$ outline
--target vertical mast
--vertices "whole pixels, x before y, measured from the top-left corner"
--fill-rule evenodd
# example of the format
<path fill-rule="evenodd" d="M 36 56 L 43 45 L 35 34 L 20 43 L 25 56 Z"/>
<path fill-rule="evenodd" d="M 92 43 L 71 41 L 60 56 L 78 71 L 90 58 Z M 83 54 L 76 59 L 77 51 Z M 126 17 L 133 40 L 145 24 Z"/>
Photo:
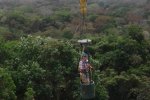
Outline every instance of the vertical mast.
<path fill-rule="evenodd" d="M 86 29 L 85 16 L 86 18 L 87 12 L 87 0 L 80 0 L 80 12 L 82 16 L 81 30 L 81 34 L 84 34 Z"/>

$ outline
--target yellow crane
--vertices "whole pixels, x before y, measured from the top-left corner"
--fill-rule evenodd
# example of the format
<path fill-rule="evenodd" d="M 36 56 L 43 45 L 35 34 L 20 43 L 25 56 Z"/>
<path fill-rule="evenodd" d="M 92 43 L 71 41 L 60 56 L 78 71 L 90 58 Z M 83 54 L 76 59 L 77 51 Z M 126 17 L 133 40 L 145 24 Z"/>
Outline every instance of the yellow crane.
<path fill-rule="evenodd" d="M 88 78 L 86 79 L 90 80 L 84 83 L 83 84 L 82 80 L 80 84 L 81 90 L 80 94 L 82 99 L 91 99 L 95 98 L 95 84 L 93 80 L 92 79 L 92 73 L 91 68 L 85 75 L 87 74 Z M 86 25 L 85 20 L 87 13 L 87 0 L 80 0 L 80 12 L 82 16 L 82 22 L 79 26 L 79 27 L 81 30 L 81 32 L 82 34 L 86 32 Z M 81 39 L 83 40 L 78 40 L 78 43 L 80 43 L 82 48 L 82 53 L 85 53 L 85 50 L 86 46 L 92 41 L 89 39 Z M 80 73 L 80 79 L 83 74 L 81 75 Z M 88 57 L 89 59 L 89 54 Z"/>
<path fill-rule="evenodd" d="M 82 34 L 86 33 L 86 23 L 85 19 L 86 21 L 87 9 L 87 0 L 79 0 L 80 6 L 80 11 L 82 18 L 81 24 L 80 22 L 75 31 L 75 33 L 79 33 Z"/>
<path fill-rule="evenodd" d="M 80 0 L 80 11 L 83 16 L 84 18 L 87 13 L 87 0 Z"/>

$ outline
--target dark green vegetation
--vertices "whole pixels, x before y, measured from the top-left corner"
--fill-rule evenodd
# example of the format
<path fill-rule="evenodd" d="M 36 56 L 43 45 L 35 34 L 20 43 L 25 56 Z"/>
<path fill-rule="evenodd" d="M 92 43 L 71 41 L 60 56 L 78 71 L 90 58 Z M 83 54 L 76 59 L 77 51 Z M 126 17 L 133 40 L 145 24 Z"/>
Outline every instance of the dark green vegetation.
<path fill-rule="evenodd" d="M 33 100 L 33 98 L 36 100 L 80 100 L 80 82 L 77 70 L 80 54 L 79 55 L 80 47 L 76 42 L 80 35 L 74 32 L 80 21 L 79 11 L 77 9 L 78 1 L 54 0 L 45 0 L 32 3 L 27 0 L 20 0 L 20 2 L 13 2 L 0 0 L 1 9 L 0 12 L 0 100 Z M 91 63 L 95 69 L 93 77 L 96 85 L 96 96 L 95 100 L 150 100 L 150 38 L 150 21 L 150 4 L 149 0 L 108 0 L 93 0 L 88 2 L 89 12 L 87 19 L 87 34 L 83 36 L 92 39 L 92 45 L 88 46 L 89 51 L 91 55 L 90 60 Z"/>
<path fill-rule="evenodd" d="M 50 99 L 57 100 L 77 100 L 80 98 L 79 91 L 80 84 L 79 79 L 77 72 L 77 68 L 79 57 L 79 45 L 74 44 L 74 42 L 68 42 L 68 40 L 58 40 L 50 38 L 43 38 L 39 36 L 37 37 L 28 36 L 17 41 L 7 41 L 1 38 L 0 47 L 0 58 L 1 65 L 0 72 L 0 92 L 1 90 L 0 98 L 6 100 L 15 100 L 16 98 L 19 100 L 23 98 L 26 100 L 32 100 L 33 97 L 37 100 L 45 100 Z M 98 38 L 93 38 L 93 45 L 88 47 L 92 57 L 90 61 L 95 68 L 93 76 L 96 84 L 96 100 L 149 100 L 150 84 L 150 48 L 150 41 L 144 38 L 144 36 L 142 33 L 142 29 L 134 25 L 127 28 L 127 34 L 122 35 L 114 34 L 102 35 Z"/>
<path fill-rule="evenodd" d="M 34 1 L 26 0 L 0 0 L 0 36 L 4 37 L 7 40 L 14 40 L 18 39 L 22 36 L 27 36 L 25 35 L 31 34 L 45 36 L 49 36 L 53 38 L 61 39 L 63 38 L 68 39 L 77 38 L 78 36 L 73 34 L 76 32 L 77 27 L 80 23 L 81 22 L 81 18 L 79 10 L 79 1 L 77 0 L 70 0 L 72 1 L 64 0 L 32 0 Z M 88 0 L 88 13 L 86 23 L 87 21 L 87 29 L 86 33 L 88 34 L 92 34 L 113 33 L 122 33 L 126 27 L 130 24 L 137 24 L 141 26 L 144 30 L 145 31 L 150 31 L 150 5 L 149 0 L 118 0 Z"/>

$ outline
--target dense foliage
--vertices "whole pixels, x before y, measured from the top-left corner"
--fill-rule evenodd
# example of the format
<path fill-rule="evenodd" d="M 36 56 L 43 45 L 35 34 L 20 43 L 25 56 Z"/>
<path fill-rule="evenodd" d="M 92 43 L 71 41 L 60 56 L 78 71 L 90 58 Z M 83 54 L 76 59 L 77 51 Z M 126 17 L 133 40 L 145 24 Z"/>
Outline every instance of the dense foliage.
<path fill-rule="evenodd" d="M 0 50 L 2 55 L 1 60 L 1 84 L 0 92 L 1 90 L 0 98 L 6 100 L 13 100 L 17 99 L 32 100 L 33 98 L 37 100 L 44 100 L 48 99 L 59 100 L 71 100 L 69 99 L 76 100 L 80 99 L 80 83 L 77 70 L 78 63 L 80 55 L 79 54 L 79 45 L 73 42 L 74 40 L 70 42 L 67 40 L 61 40 L 53 39 L 49 37 L 32 36 L 28 35 L 30 36 L 23 37 L 18 41 L 7 41 L 1 38 L 1 46 Z M 95 69 L 93 77 L 96 84 L 96 100 L 149 100 L 150 84 L 149 74 L 150 72 L 149 62 L 150 58 L 150 44 L 149 40 L 145 39 L 142 30 L 139 26 L 131 25 L 126 30 L 127 33 L 123 35 L 116 34 L 112 34 L 102 35 L 101 37 L 93 38 L 93 45 L 88 46 L 91 56 L 90 60 Z"/>
<path fill-rule="evenodd" d="M 81 49 L 79 44 L 77 44 L 77 39 L 85 38 L 89 38 L 92 40 L 92 44 L 87 47 L 90 55 L 90 62 L 94 68 L 93 75 L 93 80 L 95 81 L 96 93 L 95 100 L 150 100 L 150 33 L 149 35 L 150 29 L 150 4 L 149 0 L 94 0 L 88 1 L 88 12 L 86 19 L 87 34 L 79 35 L 80 31 L 77 26 L 81 23 L 81 20 L 77 8 L 78 2 L 75 0 L 67 1 L 69 0 L 42 0 L 21 0 L 18 3 L 18 0 L 0 0 L 0 25 L 0 100 L 74 100 L 80 100 L 80 81 L 78 71 L 78 65 L 80 58 L 80 51 Z"/>
<path fill-rule="evenodd" d="M 9 40 L 14 40 L 18 39 L 22 36 L 25 36 L 29 34 L 39 35 L 44 36 L 48 36 L 59 39 L 66 38 L 64 39 L 68 39 L 77 38 L 76 34 L 80 33 L 81 30 L 79 29 L 78 28 L 82 18 L 81 18 L 79 10 L 79 4 L 78 0 L 70 0 L 72 1 L 64 0 L 29 0 L 18 0 L 21 1 L 15 0 L 10 1 L 8 0 L 1 0 L 0 3 L 1 7 L 0 14 L 0 36 L 4 37 L 4 39 Z M 89 0 L 88 3 L 88 13 L 86 19 L 86 29 L 87 29 L 86 33 L 91 34 L 99 34 L 111 32 L 120 33 L 122 33 L 123 29 L 127 26 L 131 24 L 137 24 L 141 26 L 146 32 L 150 32 L 150 21 L 149 23 L 150 17 L 149 18 L 150 11 L 150 4 L 149 0 L 118 0 L 120 1 L 114 0 Z"/>

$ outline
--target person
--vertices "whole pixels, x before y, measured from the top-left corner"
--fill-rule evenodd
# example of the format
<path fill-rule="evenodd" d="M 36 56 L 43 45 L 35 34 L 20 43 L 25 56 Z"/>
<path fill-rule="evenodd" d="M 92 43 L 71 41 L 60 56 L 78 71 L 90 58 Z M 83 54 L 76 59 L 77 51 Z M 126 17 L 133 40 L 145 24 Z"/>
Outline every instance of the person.
<path fill-rule="evenodd" d="M 91 80 L 90 77 L 89 72 L 91 68 L 92 70 L 92 66 L 89 64 L 88 59 L 88 55 L 85 53 L 83 53 L 81 59 L 79 63 L 79 67 L 80 77 L 81 83 L 89 84 Z"/>

